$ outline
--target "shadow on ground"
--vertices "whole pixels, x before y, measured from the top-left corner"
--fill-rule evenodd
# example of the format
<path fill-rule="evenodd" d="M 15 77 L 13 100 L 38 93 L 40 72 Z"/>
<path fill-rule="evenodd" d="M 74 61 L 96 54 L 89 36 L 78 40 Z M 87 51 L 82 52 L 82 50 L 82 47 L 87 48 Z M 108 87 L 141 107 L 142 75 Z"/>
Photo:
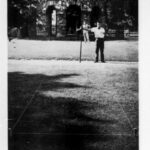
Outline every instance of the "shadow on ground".
<path fill-rule="evenodd" d="M 111 120 L 92 117 L 86 112 L 94 111 L 97 107 L 97 103 L 94 103 L 86 101 L 86 102 L 81 99 L 58 97 L 47 97 L 38 93 L 38 92 L 33 96 L 34 91 L 37 89 L 41 81 L 43 82 L 37 91 L 48 91 L 46 90 L 56 91 L 61 88 L 88 88 L 81 85 L 70 83 L 65 83 L 60 81 L 60 79 L 65 78 L 69 78 L 73 76 L 79 76 L 79 74 L 64 74 L 53 76 L 48 76 L 40 74 L 25 74 L 17 72 L 13 72 L 8 74 L 8 93 L 9 101 L 8 99 L 9 121 L 9 128 L 13 128 L 19 116 L 31 98 L 33 99 L 31 104 L 26 111 L 22 117 L 18 122 L 12 132 L 12 135 L 9 135 L 9 150 L 92 150 L 131 150 L 138 150 L 137 141 L 134 137 L 118 136 L 112 135 L 107 132 L 107 128 L 110 124 L 114 126 L 117 120 Z M 105 126 L 105 136 L 104 134 L 104 130 L 102 130 L 101 126 Z M 102 104 L 98 109 L 104 107 Z"/>
<path fill-rule="evenodd" d="M 82 86 L 72 83 L 67 83 L 58 81 L 64 78 L 68 78 L 74 76 L 80 76 L 77 74 L 61 74 L 53 76 L 49 76 L 41 74 L 27 74 L 20 72 L 14 72 L 8 74 L 8 90 L 9 108 L 9 118 L 13 118 L 13 120 L 17 119 L 18 117 L 18 116 L 22 110 L 22 108 L 24 108 L 31 99 L 33 97 L 34 97 L 39 90 L 42 91 L 49 91 L 47 90 L 53 91 L 57 91 L 58 89 L 69 88 L 81 88 Z M 13 108 L 18 109 L 15 111 L 13 111 Z M 17 112 L 16 113 L 16 114 L 13 113 Z M 12 109 L 12 113 L 11 111 Z"/>

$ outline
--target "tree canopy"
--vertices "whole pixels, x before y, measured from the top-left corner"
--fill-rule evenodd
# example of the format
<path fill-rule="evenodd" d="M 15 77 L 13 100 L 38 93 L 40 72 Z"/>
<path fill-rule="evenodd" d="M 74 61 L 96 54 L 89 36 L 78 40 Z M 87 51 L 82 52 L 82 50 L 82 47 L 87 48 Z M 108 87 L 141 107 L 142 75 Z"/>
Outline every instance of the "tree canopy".
<path fill-rule="evenodd" d="M 79 5 L 83 10 L 85 9 L 93 13 L 93 16 L 97 17 L 101 16 L 101 17 L 105 18 L 105 22 L 110 26 L 122 26 L 120 25 L 129 26 L 135 26 L 137 29 L 138 23 L 138 0 L 54 0 L 55 4 L 58 3 L 58 5 L 68 6 L 69 4 L 73 3 Z M 45 3 L 49 0 L 8 0 L 8 26 L 21 26 L 25 23 L 31 23 L 41 18 L 42 12 L 45 6 Z M 96 11 L 92 11 L 92 9 L 94 10 Z"/>

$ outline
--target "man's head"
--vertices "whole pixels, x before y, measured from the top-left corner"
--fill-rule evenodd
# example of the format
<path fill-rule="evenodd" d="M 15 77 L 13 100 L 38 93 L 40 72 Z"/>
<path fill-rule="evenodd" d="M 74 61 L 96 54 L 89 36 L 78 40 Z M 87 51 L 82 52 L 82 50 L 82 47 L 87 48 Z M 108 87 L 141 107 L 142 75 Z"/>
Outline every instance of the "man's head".
<path fill-rule="evenodd" d="M 83 24 L 88 24 L 88 21 L 87 20 L 83 20 Z"/>
<path fill-rule="evenodd" d="M 100 22 L 97 22 L 97 27 L 99 28 L 103 27 L 102 26 Z"/>

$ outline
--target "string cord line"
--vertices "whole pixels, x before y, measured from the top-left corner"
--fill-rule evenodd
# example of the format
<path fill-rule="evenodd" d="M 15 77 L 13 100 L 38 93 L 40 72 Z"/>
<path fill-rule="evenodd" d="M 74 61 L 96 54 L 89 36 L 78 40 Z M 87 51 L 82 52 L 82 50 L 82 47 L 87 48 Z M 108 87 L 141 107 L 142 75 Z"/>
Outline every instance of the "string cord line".
<path fill-rule="evenodd" d="M 124 110 L 124 109 L 120 102 L 117 100 L 118 105 L 119 105 L 122 110 L 122 111 L 124 114 L 132 130 L 134 129 L 134 127 L 127 114 Z"/>
<path fill-rule="evenodd" d="M 89 135 L 104 136 L 132 136 L 132 134 L 124 133 L 117 133 L 107 134 L 108 133 L 104 134 L 106 133 L 101 134 L 103 133 L 100 134 L 96 133 L 98 134 L 94 133 L 96 134 L 92 133 L 57 133 L 43 132 L 28 132 L 30 133 L 24 132 L 18 132 L 14 134 L 21 135 L 63 135 L 61 134 L 66 135 Z"/>
<path fill-rule="evenodd" d="M 42 79 L 40 83 L 39 84 L 39 85 L 35 91 L 32 95 L 31 98 L 23 110 L 15 123 L 11 129 L 11 135 L 13 131 L 22 118 L 24 114 L 29 107 L 30 105 L 33 101 L 33 100 L 41 86 L 42 82 Z"/>

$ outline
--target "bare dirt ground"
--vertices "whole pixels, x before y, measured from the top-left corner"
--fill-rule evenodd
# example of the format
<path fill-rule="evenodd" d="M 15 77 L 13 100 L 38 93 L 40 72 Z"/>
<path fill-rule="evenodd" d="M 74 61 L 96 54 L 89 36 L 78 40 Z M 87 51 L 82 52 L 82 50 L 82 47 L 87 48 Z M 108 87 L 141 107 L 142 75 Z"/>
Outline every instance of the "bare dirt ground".
<path fill-rule="evenodd" d="M 19 40 L 15 39 L 8 43 L 8 55 L 9 59 L 45 59 L 52 60 L 50 59 L 63 60 L 79 60 L 80 46 L 80 42 L 78 41 L 50 41 L 46 41 L 26 40 Z M 137 62 L 138 60 L 138 41 L 127 41 L 121 40 L 123 41 L 106 41 L 105 44 L 105 57 L 106 61 L 122 61 Z M 94 61 L 95 57 L 95 42 L 85 43 L 84 41 L 82 44 L 82 59 L 85 60 L 90 60 Z"/>

